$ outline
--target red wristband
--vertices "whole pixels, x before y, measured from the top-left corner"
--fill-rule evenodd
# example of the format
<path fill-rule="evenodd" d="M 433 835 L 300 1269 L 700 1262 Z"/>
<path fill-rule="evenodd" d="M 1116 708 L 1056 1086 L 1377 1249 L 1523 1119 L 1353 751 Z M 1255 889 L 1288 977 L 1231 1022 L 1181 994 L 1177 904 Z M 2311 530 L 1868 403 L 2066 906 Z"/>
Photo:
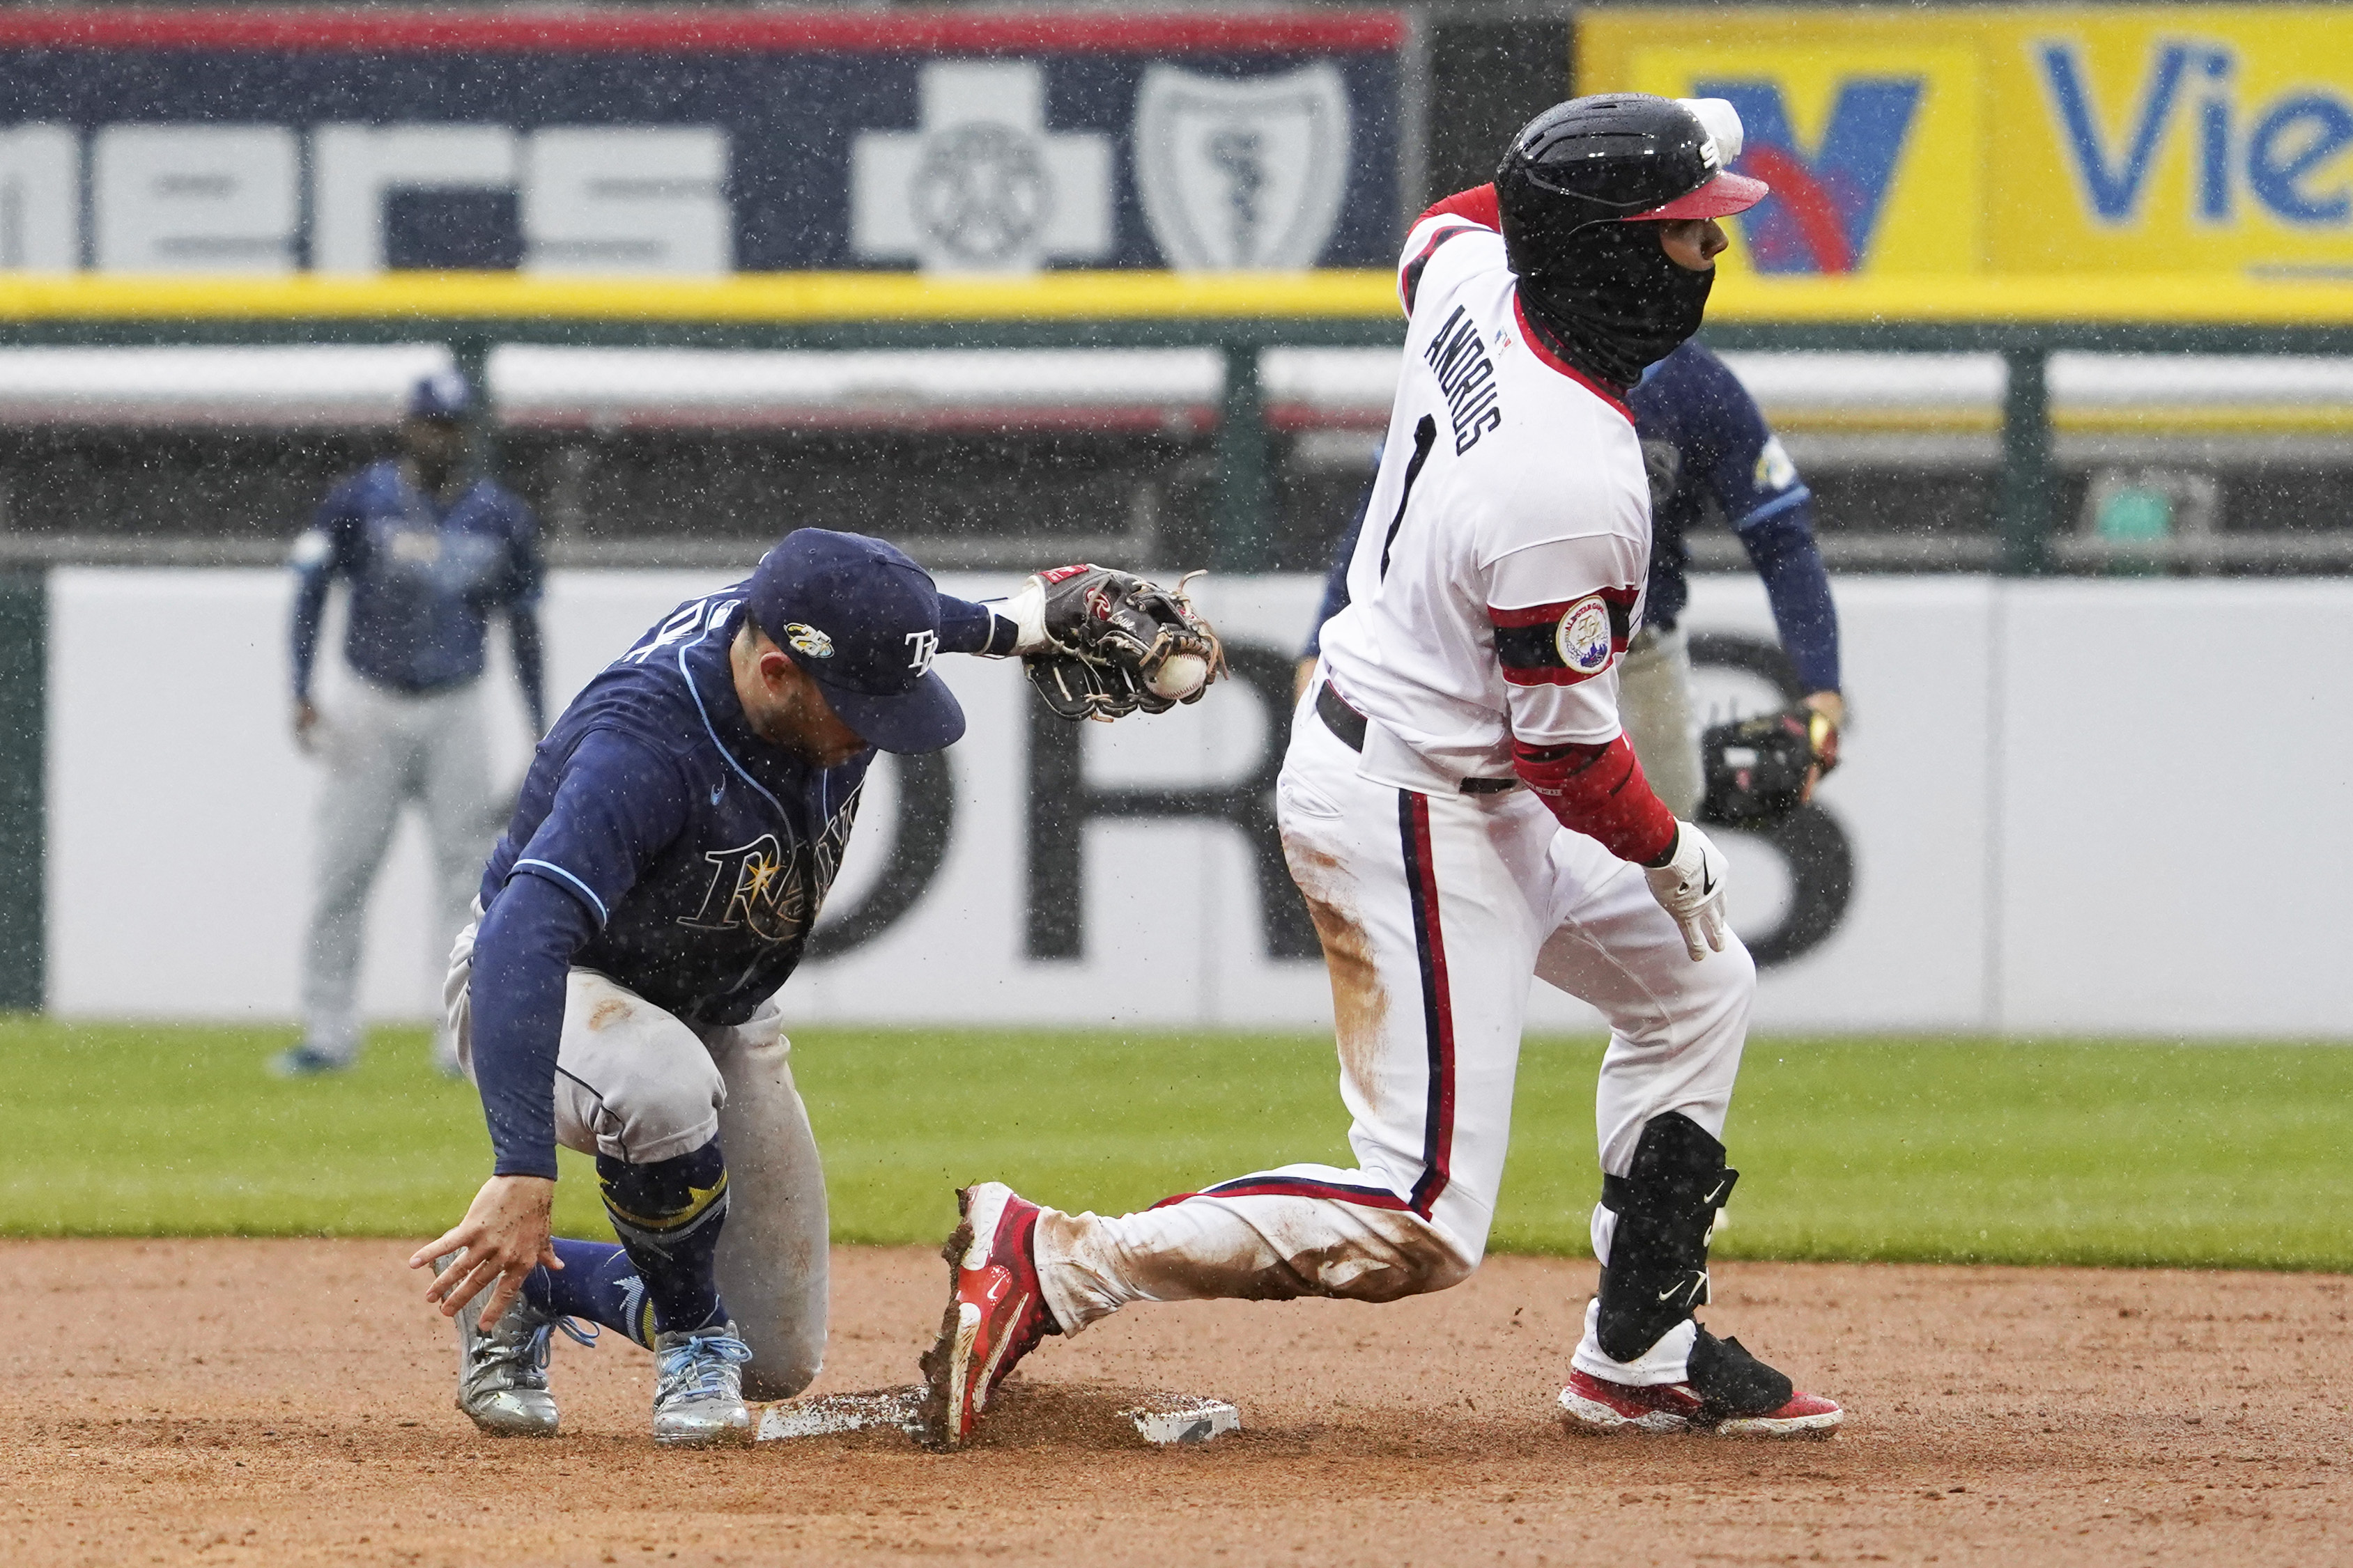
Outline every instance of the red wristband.
<path fill-rule="evenodd" d="M 1606 744 L 1537 747 L 1514 742 L 1514 771 L 1566 826 L 1594 838 L 1619 858 L 1640 864 L 1657 859 L 1673 847 L 1677 821 L 1650 786 L 1630 744 L 1622 733 Z"/>

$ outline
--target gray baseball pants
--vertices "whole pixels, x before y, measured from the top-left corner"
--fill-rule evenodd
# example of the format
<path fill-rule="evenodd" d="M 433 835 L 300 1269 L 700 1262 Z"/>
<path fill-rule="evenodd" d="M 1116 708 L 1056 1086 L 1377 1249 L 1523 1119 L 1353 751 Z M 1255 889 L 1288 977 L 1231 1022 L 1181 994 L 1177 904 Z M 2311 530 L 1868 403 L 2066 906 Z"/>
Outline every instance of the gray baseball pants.
<path fill-rule="evenodd" d="M 405 804 L 421 805 L 434 861 L 430 951 L 437 958 L 469 919 L 485 860 L 501 825 L 501 805 L 492 795 L 481 688 L 480 681 L 415 696 L 355 679 L 321 716 L 317 747 L 327 772 L 315 811 L 314 900 L 304 958 L 301 992 L 306 1042 L 315 1050 L 343 1062 L 357 1057 L 362 1038 L 358 990 L 367 900 Z M 446 1033 L 436 1047 L 445 1064 L 449 1058 Z"/>
<path fill-rule="evenodd" d="M 753 1360 L 744 1367 L 744 1391 L 753 1399 L 787 1399 L 806 1388 L 820 1370 L 828 1325 L 828 1219 L 822 1167 L 805 1108 L 793 1079 L 780 1008 L 773 995 L 748 1021 L 735 1026 L 695 1027 L 601 973 L 576 968 L 569 975 L 554 1098 L 557 1142 L 565 1148 L 641 1164 L 676 1158 L 719 1136 L 728 1167 L 728 1211 L 715 1258 L 717 1284 Z M 461 1068 L 473 1079 L 470 985 L 476 927 L 469 922 L 453 950 L 444 996 Z"/>
<path fill-rule="evenodd" d="M 1662 632 L 1647 626 L 1637 635 L 1620 665 L 1619 710 L 1621 723 L 1655 794 L 1679 819 L 1692 820 L 1704 795 L 1704 784 L 1692 689 L 1692 668 L 1686 636 L 1681 626 Z"/>

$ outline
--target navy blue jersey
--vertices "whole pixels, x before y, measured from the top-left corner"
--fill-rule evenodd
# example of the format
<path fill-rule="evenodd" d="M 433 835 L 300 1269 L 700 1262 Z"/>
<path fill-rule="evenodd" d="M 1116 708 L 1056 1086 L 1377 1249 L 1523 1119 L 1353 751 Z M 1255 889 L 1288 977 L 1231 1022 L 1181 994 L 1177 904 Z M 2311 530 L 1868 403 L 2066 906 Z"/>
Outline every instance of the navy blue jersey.
<path fill-rule="evenodd" d="M 553 1093 L 569 969 L 598 971 L 692 1025 L 719 1026 L 744 1021 L 796 969 L 847 844 L 871 751 L 828 770 L 752 732 L 734 686 L 730 647 L 744 618 L 744 582 L 682 604 L 580 692 L 537 749 L 512 821 L 487 864 L 471 984 L 472 1060 L 501 1174 L 555 1175 Z M 1011 624 L 987 607 L 940 595 L 940 650 L 976 654 L 1010 642 Z"/>
<path fill-rule="evenodd" d="M 1810 502 L 1810 493 L 1747 390 L 1718 356 L 1697 342 L 1686 342 L 1648 370 L 1628 398 L 1641 441 L 1652 495 L 1652 543 L 1645 619 L 1663 628 L 1674 626 L 1688 601 L 1688 531 L 1704 525 L 1711 511 L 1742 536 Z"/>
<path fill-rule="evenodd" d="M 373 464 L 332 490 L 292 553 L 298 585 L 293 641 L 295 696 L 308 698 L 321 609 L 332 579 L 342 577 L 352 585 L 345 657 L 354 672 L 378 684 L 415 694 L 472 680 L 482 673 L 488 616 L 498 610 L 528 613 L 538 601 L 543 576 L 535 521 L 522 500 L 492 480 L 477 478 L 446 507 L 412 482 L 404 461 L 388 458 Z"/>
<path fill-rule="evenodd" d="M 746 1020 L 796 968 L 849 837 L 871 752 L 827 770 L 752 733 L 734 691 L 729 648 L 742 618 L 743 583 L 684 604 L 581 691 L 537 749 L 511 823 L 488 861 L 480 892 L 487 910 L 515 876 L 543 878 L 583 903 L 595 929 L 571 963 L 607 975 L 688 1022 L 709 1026 Z"/>
<path fill-rule="evenodd" d="M 1713 352 L 1693 340 L 1653 365 L 1628 398 L 1643 449 L 1652 496 L 1652 548 L 1644 613 L 1646 624 L 1668 630 L 1675 626 L 1689 600 L 1687 533 L 1714 513 L 1736 531 L 1766 586 L 1784 648 L 1807 692 L 1839 690 L 1841 682 L 1837 621 L 1827 576 L 1813 534 L 1811 496 L 1747 390 Z M 1360 516 L 1340 542 L 1305 656 L 1318 655 L 1321 626 L 1347 604 L 1346 573 L 1364 519 Z"/>

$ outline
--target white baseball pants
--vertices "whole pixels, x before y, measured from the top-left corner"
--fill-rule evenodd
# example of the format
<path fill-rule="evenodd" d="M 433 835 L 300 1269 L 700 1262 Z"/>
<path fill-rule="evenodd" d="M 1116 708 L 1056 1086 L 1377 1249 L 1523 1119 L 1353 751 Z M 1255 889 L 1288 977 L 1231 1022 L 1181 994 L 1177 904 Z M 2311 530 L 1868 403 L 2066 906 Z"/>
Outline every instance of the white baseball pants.
<path fill-rule="evenodd" d="M 357 995 L 367 900 L 405 804 L 413 800 L 422 806 L 433 858 L 434 893 L 431 952 L 438 955 L 467 920 L 499 822 L 490 779 L 486 722 L 480 681 L 417 697 L 353 679 L 322 718 L 318 742 L 327 773 L 317 803 L 314 840 L 314 900 L 304 958 L 301 994 L 306 1044 L 336 1060 L 350 1061 L 359 1051 L 362 1033 Z"/>
<path fill-rule="evenodd" d="M 1357 756 L 1317 718 L 1311 701 L 1300 706 L 1278 791 L 1278 816 L 1288 861 L 1319 928 L 1332 979 L 1342 1096 L 1351 1114 L 1355 1170 L 1298 1164 L 1240 1177 L 1129 1216 L 1041 1214 L 1034 1242 L 1043 1290 L 1059 1322 L 1071 1332 L 1131 1301 L 1321 1295 L 1382 1301 L 1460 1283 L 1482 1259 L 1504 1169 L 1523 1017 L 1532 974 L 1597 1006 L 1612 1028 L 1599 1078 L 1597 1113 L 1601 1169 L 1624 1175 L 1647 1121 L 1677 1110 L 1720 1138 L 1741 1053 L 1754 985 L 1754 964 L 1738 942 L 1695 963 L 1638 869 L 1560 826 L 1526 789 L 1481 796 L 1407 792 L 1360 777 Z M 1607 1261 L 1607 1211 L 1597 1210 L 1596 1249 Z M 1682 1370 L 1645 1366 L 1642 1381 L 1665 1381 Z"/>
<path fill-rule="evenodd" d="M 805 1108 L 792 1078 L 780 1007 L 773 997 L 739 1026 L 695 1027 L 600 973 L 575 968 L 568 978 L 554 1100 L 557 1142 L 578 1152 L 646 1163 L 679 1157 L 719 1136 L 728 1168 L 729 1207 L 714 1261 L 719 1289 L 754 1359 L 744 1367 L 746 1394 L 758 1400 L 789 1398 L 806 1388 L 820 1369 L 828 1328 L 828 1218 L 822 1168 Z M 444 996 L 462 1071 L 473 1080 L 470 985 L 476 927 L 469 922 L 453 950 Z"/>

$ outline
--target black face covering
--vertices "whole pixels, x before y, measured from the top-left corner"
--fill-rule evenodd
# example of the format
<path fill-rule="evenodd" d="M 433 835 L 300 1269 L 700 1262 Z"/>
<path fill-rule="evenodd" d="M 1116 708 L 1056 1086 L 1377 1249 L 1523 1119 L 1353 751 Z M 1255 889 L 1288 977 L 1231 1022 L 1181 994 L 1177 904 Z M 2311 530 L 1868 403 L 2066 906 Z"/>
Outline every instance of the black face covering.
<path fill-rule="evenodd" d="M 1622 387 L 1631 387 L 1649 365 L 1662 359 L 1699 330 L 1715 272 L 1685 269 L 1664 253 L 1657 223 L 1604 222 L 1578 230 L 1567 255 L 1538 275 L 1521 279 L 1521 294 L 1531 317 L 1558 341 L 1558 349 L 1579 368 Z"/>

